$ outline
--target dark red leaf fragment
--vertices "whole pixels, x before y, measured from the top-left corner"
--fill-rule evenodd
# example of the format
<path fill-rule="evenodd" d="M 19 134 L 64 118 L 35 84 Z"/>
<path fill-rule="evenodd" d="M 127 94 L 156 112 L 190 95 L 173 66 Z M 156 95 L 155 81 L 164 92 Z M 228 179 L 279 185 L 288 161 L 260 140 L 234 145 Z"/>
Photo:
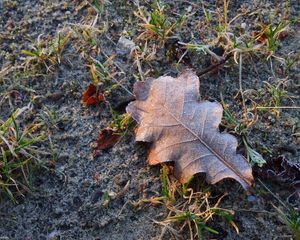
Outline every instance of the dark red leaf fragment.
<path fill-rule="evenodd" d="M 94 150 L 93 155 L 95 157 L 96 157 L 100 154 L 102 150 L 110 148 L 114 146 L 118 141 L 120 137 L 120 135 L 114 130 L 110 128 L 104 128 L 100 132 L 96 142 L 97 142 L 97 144 Z"/>
<path fill-rule="evenodd" d="M 95 105 L 100 103 L 104 101 L 104 95 L 99 91 L 98 87 L 93 84 L 90 84 L 87 88 L 83 94 L 82 99 L 83 102 L 86 107 L 93 105 Z"/>

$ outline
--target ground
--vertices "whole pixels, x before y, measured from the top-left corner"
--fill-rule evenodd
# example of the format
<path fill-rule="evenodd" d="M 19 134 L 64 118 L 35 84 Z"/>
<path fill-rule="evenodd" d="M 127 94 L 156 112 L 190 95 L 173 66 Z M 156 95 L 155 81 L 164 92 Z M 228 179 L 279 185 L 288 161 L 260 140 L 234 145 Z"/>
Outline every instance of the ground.
<path fill-rule="evenodd" d="M 1 194 L 0 211 L 0 239 L 160 239 L 163 226 L 158 223 L 167 217 L 168 212 L 164 205 L 145 204 L 139 209 L 131 203 L 161 195 L 161 179 L 160 166 L 148 166 L 147 161 L 148 145 L 135 142 L 133 130 L 129 128 L 113 148 L 104 150 L 97 156 L 93 155 L 93 147 L 101 129 L 110 125 L 117 111 L 110 110 L 118 108 L 118 114 L 124 113 L 127 100 L 132 97 L 133 84 L 148 77 L 158 77 L 162 75 L 176 76 L 186 68 L 192 68 L 200 77 L 200 90 L 202 99 L 222 102 L 237 119 L 244 123 L 245 115 L 244 109 L 248 109 L 249 119 L 255 115 L 255 124 L 245 121 L 248 143 L 267 160 L 283 155 L 295 163 L 300 163 L 300 123 L 299 119 L 300 65 L 300 24 L 297 20 L 284 29 L 283 36 L 277 39 L 279 45 L 272 56 L 266 53 L 245 55 L 242 61 L 235 62 L 232 57 L 204 75 L 202 70 L 214 64 L 213 57 L 200 51 L 187 51 L 183 43 L 211 44 L 215 38 L 214 30 L 218 24 L 217 13 L 224 14 L 223 1 L 161 1 L 160 6 L 164 6 L 166 14 L 171 23 L 178 22 L 172 33 L 164 38 L 147 37 L 139 14 L 139 8 L 151 12 L 155 8 L 154 2 L 133 0 L 90 1 L 70 0 L 59 1 L 19 0 L 0 0 L 0 118 L 3 122 L 18 108 L 28 106 L 27 114 L 19 120 L 21 127 L 42 118 L 47 137 L 37 146 L 45 154 L 39 154 L 38 162 L 29 173 L 30 189 L 21 197 L 16 195 L 17 204 L 5 194 Z M 289 204 L 287 198 L 296 190 L 291 187 L 255 176 L 255 184 L 249 196 L 237 182 L 227 180 L 210 187 L 213 195 L 227 194 L 219 207 L 234 210 L 233 219 L 239 229 L 239 235 L 232 226 L 219 217 L 213 218 L 208 225 L 220 233 L 214 234 L 204 231 L 204 239 L 293 239 L 293 234 L 287 225 L 280 220 L 274 206 L 284 208 L 278 200 L 294 206 L 295 212 L 299 210 L 299 198 Z M 238 16 L 230 27 L 233 32 L 247 31 L 255 34 L 259 29 L 257 22 L 277 26 L 282 19 L 295 19 L 299 17 L 300 5 L 297 1 L 245 1 L 236 0 L 228 2 L 228 22 Z M 30 56 L 21 50 L 30 51 L 38 38 L 45 43 L 57 38 L 59 32 L 63 36 L 73 33 L 61 52 L 60 60 L 53 64 L 48 61 L 48 69 L 43 65 L 29 60 Z M 85 107 L 82 101 L 82 94 L 93 79 L 89 66 L 98 61 L 105 64 L 104 76 L 108 71 L 108 76 L 100 78 L 100 88 L 107 92 L 106 103 Z M 229 126 L 226 118 L 221 128 L 236 135 L 240 143 L 238 151 L 246 156 L 241 133 Z M 166 233 L 161 239 L 176 239 L 172 234 Z M 189 234 L 185 231 L 182 239 L 189 239 Z M 237 95 L 242 88 L 243 96 Z M 253 106 L 268 107 L 258 109 Z M 14 94 L 16 90 L 19 100 Z"/>

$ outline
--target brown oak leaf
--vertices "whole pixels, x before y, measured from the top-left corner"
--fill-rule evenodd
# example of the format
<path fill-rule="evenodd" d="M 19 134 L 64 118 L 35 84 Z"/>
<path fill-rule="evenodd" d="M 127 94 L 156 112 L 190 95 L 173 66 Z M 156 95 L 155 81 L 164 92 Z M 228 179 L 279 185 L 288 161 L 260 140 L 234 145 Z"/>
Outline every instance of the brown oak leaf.
<path fill-rule="evenodd" d="M 174 161 L 175 176 L 183 183 L 188 181 L 195 173 L 206 173 L 206 178 L 207 182 L 213 184 L 225 178 L 232 178 L 236 180 L 248 191 L 253 182 L 252 170 L 248 162 L 242 155 L 236 154 L 237 140 L 234 136 L 226 133 L 220 133 L 218 127 L 221 121 L 223 110 L 222 106 L 218 102 L 200 101 L 199 86 L 199 79 L 193 72 L 187 71 L 177 78 L 167 76 L 154 79 L 149 79 L 144 82 L 137 82 L 134 87 L 134 92 L 136 97 L 136 101 L 132 102 L 127 106 L 126 111 L 140 124 L 136 130 L 136 141 L 152 142 L 148 158 L 149 164 L 152 165 L 165 162 Z"/>

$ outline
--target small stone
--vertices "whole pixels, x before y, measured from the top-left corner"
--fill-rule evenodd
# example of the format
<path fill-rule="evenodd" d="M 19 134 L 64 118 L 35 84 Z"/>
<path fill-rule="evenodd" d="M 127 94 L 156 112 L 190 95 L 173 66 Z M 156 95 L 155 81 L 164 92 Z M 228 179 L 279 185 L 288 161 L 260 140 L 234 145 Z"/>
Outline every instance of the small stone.
<path fill-rule="evenodd" d="M 60 239 L 60 231 L 55 230 L 53 231 L 52 232 L 48 234 L 48 240 L 53 240 Z"/>
<path fill-rule="evenodd" d="M 257 197 L 256 197 L 252 195 L 251 195 L 247 197 L 248 202 L 256 202 L 257 201 Z"/>
<path fill-rule="evenodd" d="M 103 191 L 99 189 L 96 189 L 92 195 L 91 200 L 92 203 L 94 204 L 102 199 L 103 193 Z"/>
<path fill-rule="evenodd" d="M 128 181 L 128 176 L 124 174 L 117 174 L 113 179 L 114 183 L 118 185 L 119 186 L 123 186 L 121 187 L 125 186 L 125 185 Z"/>
<path fill-rule="evenodd" d="M 116 50 L 118 55 L 123 56 L 129 56 L 131 52 L 136 46 L 134 42 L 133 41 L 126 38 L 122 36 L 121 36 L 118 41 L 117 45 L 117 49 Z"/>
<path fill-rule="evenodd" d="M 190 12 L 189 13 L 193 10 L 193 6 L 191 5 L 190 5 L 186 8 L 186 12 Z"/>
<path fill-rule="evenodd" d="M 73 205 L 77 207 L 80 207 L 83 203 L 83 202 L 79 196 L 75 196 L 73 199 Z"/>
<path fill-rule="evenodd" d="M 53 93 L 47 93 L 47 96 L 46 94 L 47 99 L 54 101 L 57 101 L 61 99 L 65 95 L 64 92 L 63 92 L 59 90 L 57 91 L 56 91 Z"/>
<path fill-rule="evenodd" d="M 63 209 L 62 209 L 58 207 L 54 209 L 54 217 L 58 218 L 62 216 L 64 212 Z"/>

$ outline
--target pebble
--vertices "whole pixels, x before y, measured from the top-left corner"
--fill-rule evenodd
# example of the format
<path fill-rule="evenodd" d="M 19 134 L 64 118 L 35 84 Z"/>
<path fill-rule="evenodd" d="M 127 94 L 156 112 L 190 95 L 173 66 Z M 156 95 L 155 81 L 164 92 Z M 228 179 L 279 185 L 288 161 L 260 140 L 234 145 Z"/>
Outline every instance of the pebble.
<path fill-rule="evenodd" d="M 256 202 L 257 201 L 257 197 L 256 197 L 252 195 L 251 195 L 247 197 L 248 202 Z"/>
<path fill-rule="evenodd" d="M 133 41 L 126 38 L 122 36 L 121 36 L 118 41 L 117 45 L 117 49 L 116 50 L 118 55 L 123 56 L 129 56 L 131 52 L 135 47 L 136 46 L 134 42 Z"/>
<path fill-rule="evenodd" d="M 58 218 L 62 216 L 64 212 L 63 209 L 62 209 L 59 207 L 58 207 L 54 209 L 54 217 Z"/>
<path fill-rule="evenodd" d="M 60 231 L 56 230 L 53 231 L 48 234 L 48 239 L 50 240 L 54 240 L 59 239 Z"/>
<path fill-rule="evenodd" d="M 102 199 L 103 193 L 103 191 L 99 189 L 96 189 L 93 193 L 91 197 L 91 202 L 94 204 Z"/>
<path fill-rule="evenodd" d="M 113 179 L 114 183 L 118 185 L 119 186 L 124 186 L 128 181 L 128 176 L 124 174 L 117 174 Z"/>

